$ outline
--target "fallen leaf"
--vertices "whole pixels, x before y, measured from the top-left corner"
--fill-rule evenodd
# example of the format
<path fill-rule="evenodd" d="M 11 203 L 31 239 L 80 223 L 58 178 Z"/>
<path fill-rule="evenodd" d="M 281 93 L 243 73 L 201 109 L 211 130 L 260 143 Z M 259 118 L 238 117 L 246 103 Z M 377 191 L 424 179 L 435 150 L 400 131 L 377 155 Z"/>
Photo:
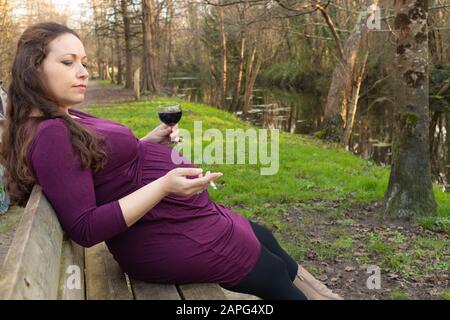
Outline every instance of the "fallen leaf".
<path fill-rule="evenodd" d="M 328 276 L 325 274 L 323 276 L 322 274 L 319 278 L 318 276 L 318 279 L 323 282 L 327 280 L 328 280 Z"/>
<path fill-rule="evenodd" d="M 346 266 L 344 270 L 348 272 L 356 270 L 355 269 L 355 267 L 351 266 L 347 266 L 347 268 Z"/>

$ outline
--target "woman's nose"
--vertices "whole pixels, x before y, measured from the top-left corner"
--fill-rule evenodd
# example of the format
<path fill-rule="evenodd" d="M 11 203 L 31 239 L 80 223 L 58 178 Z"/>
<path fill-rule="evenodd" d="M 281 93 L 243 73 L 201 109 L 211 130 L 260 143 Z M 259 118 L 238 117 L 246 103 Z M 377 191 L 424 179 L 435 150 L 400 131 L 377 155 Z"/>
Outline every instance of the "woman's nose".
<path fill-rule="evenodd" d="M 78 77 L 87 78 L 89 77 L 89 74 L 86 68 L 82 65 L 81 64 L 78 72 Z"/>

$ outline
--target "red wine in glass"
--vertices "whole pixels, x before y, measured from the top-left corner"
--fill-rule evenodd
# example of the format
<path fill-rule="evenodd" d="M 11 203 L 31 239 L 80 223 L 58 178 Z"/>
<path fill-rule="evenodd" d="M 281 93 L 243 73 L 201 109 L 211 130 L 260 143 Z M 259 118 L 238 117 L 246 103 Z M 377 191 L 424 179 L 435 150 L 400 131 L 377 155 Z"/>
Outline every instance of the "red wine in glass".
<path fill-rule="evenodd" d="M 169 126 L 173 126 L 177 124 L 180 120 L 182 116 L 182 112 L 181 107 L 179 104 L 173 104 L 169 105 L 161 105 L 157 107 L 158 115 L 161 121 L 167 125 Z"/>

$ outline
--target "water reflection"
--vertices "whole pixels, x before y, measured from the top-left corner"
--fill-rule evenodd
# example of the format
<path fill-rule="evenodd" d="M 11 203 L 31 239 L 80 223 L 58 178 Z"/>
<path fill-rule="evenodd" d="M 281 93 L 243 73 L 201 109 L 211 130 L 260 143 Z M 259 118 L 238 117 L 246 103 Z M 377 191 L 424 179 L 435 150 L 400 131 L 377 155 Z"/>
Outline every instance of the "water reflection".
<path fill-rule="evenodd" d="M 259 88 L 254 90 L 253 103 L 252 108 L 247 115 L 242 115 L 243 118 L 250 121 L 256 125 L 267 128 L 278 128 L 288 132 L 302 134 L 311 134 L 319 129 L 322 119 L 322 111 L 320 97 L 312 94 L 302 93 L 292 90 L 285 90 L 274 88 Z"/>

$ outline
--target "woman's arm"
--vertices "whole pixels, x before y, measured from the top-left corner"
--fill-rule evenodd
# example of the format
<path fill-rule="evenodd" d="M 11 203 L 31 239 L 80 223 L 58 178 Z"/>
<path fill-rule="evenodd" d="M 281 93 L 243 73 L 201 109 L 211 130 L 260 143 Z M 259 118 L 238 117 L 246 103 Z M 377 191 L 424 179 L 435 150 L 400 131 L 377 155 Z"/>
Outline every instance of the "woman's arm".
<path fill-rule="evenodd" d="M 211 181 L 218 179 L 223 173 L 213 173 L 203 177 L 201 174 L 202 169 L 196 168 L 177 168 L 170 171 L 164 176 L 150 183 L 130 194 L 120 199 L 119 202 L 127 226 L 131 226 L 136 222 L 167 195 L 174 194 L 184 196 L 190 196 L 200 192 L 206 189 Z M 191 179 L 185 178 L 189 176 L 194 177 L 200 175 L 200 178 Z"/>
<path fill-rule="evenodd" d="M 130 194 L 118 200 L 121 208 L 125 221 L 128 227 L 132 225 L 145 215 L 148 211 L 158 204 L 167 194 L 163 186 L 161 178 L 160 178 L 144 186 Z"/>

